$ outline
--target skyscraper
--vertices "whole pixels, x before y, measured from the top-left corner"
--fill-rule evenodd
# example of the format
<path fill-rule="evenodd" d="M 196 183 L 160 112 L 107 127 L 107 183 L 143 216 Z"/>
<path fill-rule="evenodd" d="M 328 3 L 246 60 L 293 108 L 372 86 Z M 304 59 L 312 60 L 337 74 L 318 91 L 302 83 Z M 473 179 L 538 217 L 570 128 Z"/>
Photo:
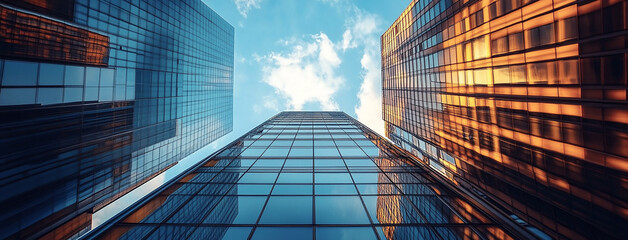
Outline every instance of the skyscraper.
<path fill-rule="evenodd" d="M 421 159 L 426 164 L 462 186 L 494 201 L 520 222 L 534 226 L 556 239 L 628 239 L 628 192 L 626 188 L 628 172 L 628 126 L 627 89 L 628 3 L 624 0 L 594 1 L 552 0 L 490 0 L 486 1 L 414 0 L 382 36 L 383 113 L 388 137 Z"/>
<path fill-rule="evenodd" d="M 91 224 L 90 214 L 172 166 L 184 157 L 231 131 L 233 100 L 233 27 L 199 0 L 62 0 L 56 1 L 0 0 L 0 191 L 0 238 L 30 239 L 45 236 L 49 238 L 69 238 L 89 229 Z"/>
<path fill-rule="evenodd" d="M 527 233 L 491 207 L 478 198 L 468 198 L 440 176 L 420 166 L 406 151 L 395 146 L 343 112 L 281 112 L 192 167 L 89 234 L 86 239 L 248 239 L 373 239 L 517 239 L 530 237 Z"/>

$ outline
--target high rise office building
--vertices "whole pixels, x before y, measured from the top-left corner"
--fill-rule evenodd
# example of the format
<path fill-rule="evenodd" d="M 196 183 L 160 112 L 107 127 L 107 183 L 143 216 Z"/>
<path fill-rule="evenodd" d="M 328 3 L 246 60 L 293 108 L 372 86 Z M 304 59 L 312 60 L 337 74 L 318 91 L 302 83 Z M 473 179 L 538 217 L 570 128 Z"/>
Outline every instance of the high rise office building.
<path fill-rule="evenodd" d="M 626 188 L 628 176 L 628 116 L 627 87 L 628 5 L 626 0 L 599 0 L 585 1 L 563 0 L 414 0 L 382 36 L 383 113 L 388 137 L 420 158 L 423 162 L 453 181 L 496 202 L 520 222 L 534 226 L 555 239 L 628 239 L 628 192 Z"/>
<path fill-rule="evenodd" d="M 88 235 L 87 239 L 324 239 L 519 239 L 529 237 L 517 224 L 502 221 L 505 217 L 478 199 L 470 199 L 453 188 L 439 175 L 423 168 L 406 151 L 395 146 L 343 112 L 281 112 L 170 181 Z"/>
<path fill-rule="evenodd" d="M 199 0 L 68 0 L 46 1 L 24 0 L 0 0 L 0 192 L 0 238 L 27 239 L 42 237 L 63 239 L 77 236 L 91 227 L 91 213 L 145 182 L 175 164 L 184 157 L 232 130 L 234 28 Z"/>

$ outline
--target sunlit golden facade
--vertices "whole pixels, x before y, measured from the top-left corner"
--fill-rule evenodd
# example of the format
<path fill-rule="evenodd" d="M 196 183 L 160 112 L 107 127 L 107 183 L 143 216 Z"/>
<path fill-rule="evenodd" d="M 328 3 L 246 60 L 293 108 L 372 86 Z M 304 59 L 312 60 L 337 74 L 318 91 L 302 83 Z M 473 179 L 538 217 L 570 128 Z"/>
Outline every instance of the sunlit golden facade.
<path fill-rule="evenodd" d="M 607 238 L 627 238 L 628 208 L 628 116 L 627 87 L 628 5 L 625 0 L 589 1 L 555 0 L 486 0 L 482 1 L 448 0 L 420 1 L 414 0 L 382 36 L 383 113 L 388 137 L 423 160 L 428 165 L 460 186 L 476 189 L 497 202 L 506 211 L 550 236 L 559 239 Z"/>

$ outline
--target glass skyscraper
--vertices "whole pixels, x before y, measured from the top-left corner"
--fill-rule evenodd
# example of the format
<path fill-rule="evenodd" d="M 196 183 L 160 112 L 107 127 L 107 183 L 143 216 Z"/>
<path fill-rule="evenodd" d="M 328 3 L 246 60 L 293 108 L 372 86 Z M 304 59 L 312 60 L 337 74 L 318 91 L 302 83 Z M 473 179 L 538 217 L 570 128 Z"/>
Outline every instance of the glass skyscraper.
<path fill-rule="evenodd" d="M 199 0 L 65 0 L 47 1 L 25 0 L 0 0 L 0 193 L 0 239 L 64 238 L 75 237 L 90 228 L 92 213 L 177 163 L 181 159 L 232 130 L 234 28 Z"/>
<path fill-rule="evenodd" d="M 530 238 L 529 234 L 493 208 L 479 198 L 469 198 L 441 176 L 423 167 L 408 153 L 375 133 L 343 112 L 281 112 L 189 169 L 87 235 L 87 239 L 480 239 L 515 239 Z"/>
<path fill-rule="evenodd" d="M 420 159 L 424 163 L 459 185 L 491 200 L 524 225 L 533 226 L 555 239 L 628 239 L 628 104 L 627 97 L 628 3 L 624 0 L 599 0 L 585 1 L 563 0 L 414 0 L 382 36 L 383 113 L 388 137 Z"/>

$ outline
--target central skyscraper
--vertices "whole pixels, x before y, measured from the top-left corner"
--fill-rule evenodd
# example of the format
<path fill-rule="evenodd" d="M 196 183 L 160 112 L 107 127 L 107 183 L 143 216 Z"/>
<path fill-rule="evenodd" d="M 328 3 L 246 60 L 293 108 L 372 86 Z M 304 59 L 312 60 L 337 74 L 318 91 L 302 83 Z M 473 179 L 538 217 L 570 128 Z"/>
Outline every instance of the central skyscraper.
<path fill-rule="evenodd" d="M 449 182 L 423 168 L 405 151 L 395 146 L 343 112 L 281 112 L 217 152 L 208 157 L 92 232 L 86 239 L 364 239 L 514 239 L 531 238 L 528 234 L 480 199 L 470 198 L 450 186 Z"/>
<path fill-rule="evenodd" d="M 186 156 L 232 130 L 234 28 L 199 0 L 65 0 L 45 1 L 23 0 L 0 0 L 0 192 L 0 238 L 27 239 L 43 237 L 64 239 L 78 235 L 91 227 L 91 213 L 167 169 Z"/>

